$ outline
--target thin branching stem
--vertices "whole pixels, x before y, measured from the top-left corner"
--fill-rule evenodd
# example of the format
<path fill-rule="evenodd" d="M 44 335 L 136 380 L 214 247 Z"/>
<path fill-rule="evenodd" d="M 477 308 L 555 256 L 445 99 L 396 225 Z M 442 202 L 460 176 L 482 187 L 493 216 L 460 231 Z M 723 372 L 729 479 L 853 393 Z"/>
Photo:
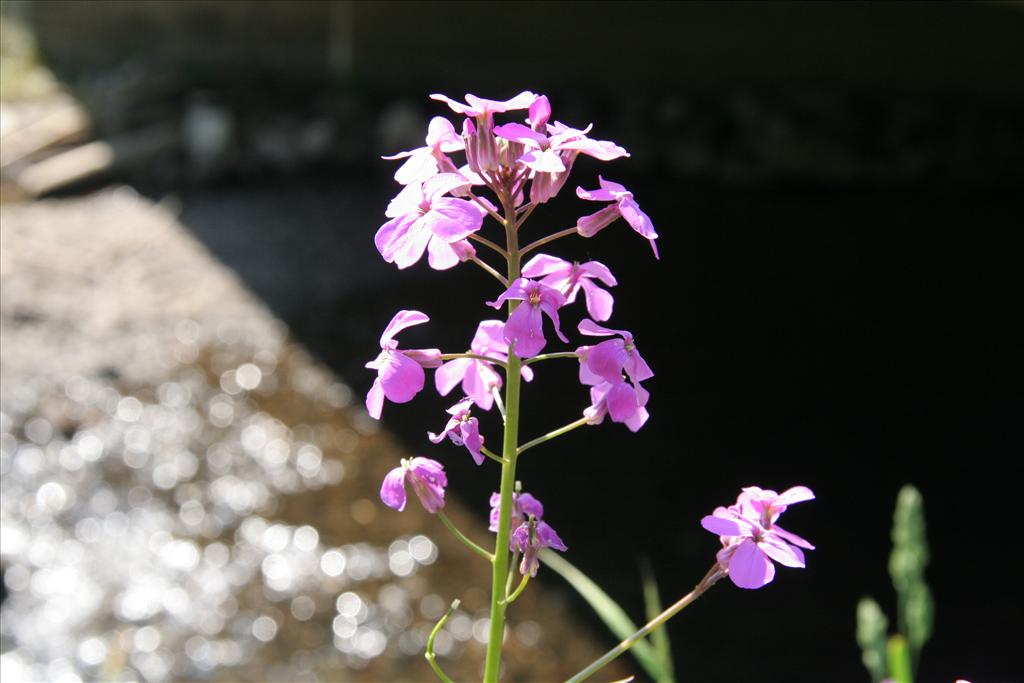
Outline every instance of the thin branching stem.
<path fill-rule="evenodd" d="M 503 424 L 507 421 L 505 406 L 501 396 L 501 392 L 499 387 L 492 387 L 492 394 L 494 398 L 494 401 L 502 418 Z"/>
<path fill-rule="evenodd" d="M 585 416 L 575 421 L 528 442 L 519 447 L 518 454 L 520 455 L 528 449 L 560 436 L 581 426 L 588 424 L 589 418 Z"/>
<path fill-rule="evenodd" d="M 447 676 L 436 661 L 436 657 L 434 653 L 434 642 L 438 633 L 450 617 L 458 608 L 460 604 L 460 600 L 456 599 L 452 603 L 448 610 L 445 614 L 435 626 L 429 635 L 424 655 L 434 672 L 443 683 L 453 683 L 452 679 Z"/>
<path fill-rule="evenodd" d="M 496 252 L 504 258 L 507 259 L 508 255 L 507 251 L 494 242 L 475 233 L 471 233 L 468 237 L 469 239 L 484 245 Z"/>
<path fill-rule="evenodd" d="M 460 358 L 466 358 L 484 361 L 496 364 L 506 369 L 507 365 L 506 362 L 496 358 L 482 355 L 474 354 L 470 352 L 465 353 L 450 353 L 441 355 L 441 360 L 450 360 Z"/>
<path fill-rule="evenodd" d="M 530 365 L 534 363 L 546 360 L 561 358 L 574 358 L 579 359 L 577 352 L 556 352 L 554 353 L 544 354 L 533 357 L 523 362 L 524 365 Z"/>
<path fill-rule="evenodd" d="M 505 604 L 511 604 L 525 589 L 531 577 L 530 574 L 525 574 L 514 592 L 509 595 L 505 600 Z"/>
<path fill-rule="evenodd" d="M 515 550 L 510 561 L 509 570 L 505 588 L 505 595 L 507 596 L 512 589 L 512 584 L 520 559 L 520 550 Z"/>
<path fill-rule="evenodd" d="M 436 514 L 453 535 L 468 548 L 472 551 L 488 561 L 493 563 L 494 557 L 491 553 L 476 544 L 467 537 L 456 527 L 442 510 L 438 510 Z"/>
<path fill-rule="evenodd" d="M 692 603 L 725 575 L 716 564 L 693 590 L 671 606 L 655 617 L 644 626 L 621 642 L 587 667 L 569 679 L 565 683 L 580 683 L 635 645 L 639 641 L 661 626 L 670 618 Z"/>
<path fill-rule="evenodd" d="M 507 289 L 509 285 L 508 280 L 497 271 L 485 262 L 475 256 L 470 257 L 470 259 L 484 270 L 495 278 Z"/>
<path fill-rule="evenodd" d="M 517 229 L 522 226 L 529 217 L 536 207 L 537 205 L 531 203 L 517 220 L 516 227 Z"/>
<path fill-rule="evenodd" d="M 506 460 L 489 450 L 485 447 L 481 446 L 481 453 L 487 457 L 501 464 L 507 464 Z"/>
<path fill-rule="evenodd" d="M 494 218 L 500 223 L 504 221 L 504 218 L 490 207 L 487 202 L 483 201 L 483 199 L 471 192 L 467 195 L 476 203 L 483 208 Z"/>
<path fill-rule="evenodd" d="M 529 244 L 521 249 L 519 254 L 522 256 L 545 244 L 549 243 L 560 238 L 578 233 L 576 226 L 562 230 L 539 239 Z"/>

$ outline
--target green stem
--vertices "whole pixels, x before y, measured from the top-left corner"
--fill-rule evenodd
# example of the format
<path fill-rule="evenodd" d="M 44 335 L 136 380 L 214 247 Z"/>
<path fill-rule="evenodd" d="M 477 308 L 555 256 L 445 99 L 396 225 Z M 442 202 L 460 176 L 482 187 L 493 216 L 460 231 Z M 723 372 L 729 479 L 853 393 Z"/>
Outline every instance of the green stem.
<path fill-rule="evenodd" d="M 518 454 L 521 454 L 531 447 L 535 446 L 562 435 L 579 427 L 588 424 L 589 417 L 583 417 L 575 421 L 535 439 L 534 439 L 519 447 Z"/>
<path fill-rule="evenodd" d="M 517 221 L 517 228 L 524 223 L 535 209 L 537 205 L 535 204 L 530 204 L 520 216 Z"/>
<path fill-rule="evenodd" d="M 510 345 L 506 371 L 505 401 L 506 417 L 503 444 L 503 460 L 500 489 L 499 521 L 492 564 L 492 581 L 489 632 L 485 661 L 484 678 L 485 683 L 497 683 L 500 669 L 505 623 L 505 611 L 506 583 L 509 559 L 509 544 L 518 443 L 521 373 L 521 362 Z M 516 229 L 516 214 L 513 197 L 503 192 L 501 198 L 505 213 L 504 223 L 506 234 L 508 258 L 508 282 L 520 277 L 520 254 Z M 514 311 L 519 301 L 510 301 L 508 307 L 509 315 Z"/>
<path fill-rule="evenodd" d="M 520 583 L 514 592 L 505 599 L 505 604 L 507 605 L 512 603 L 525 589 L 530 579 L 530 574 L 525 574 L 522 579 Z"/>
<path fill-rule="evenodd" d="M 483 208 L 494 218 L 500 223 L 505 222 L 501 215 L 497 213 L 485 202 L 478 196 L 470 192 L 469 197 L 482 208 Z"/>
<path fill-rule="evenodd" d="M 438 510 L 436 514 L 453 535 L 468 548 L 475 553 L 479 555 L 489 562 L 493 562 L 494 558 L 492 554 L 481 547 L 472 541 L 467 537 L 456 527 L 442 510 Z"/>
<path fill-rule="evenodd" d="M 632 647 L 698 598 L 725 575 L 716 564 L 692 591 L 650 621 L 644 626 L 621 642 L 587 667 L 566 681 L 566 683 L 580 683 L 592 675 Z"/>
<path fill-rule="evenodd" d="M 509 564 L 509 570 L 506 582 L 505 591 L 506 596 L 512 589 L 512 582 L 516 572 L 516 568 L 520 560 L 520 552 L 517 550 L 513 552 L 511 560 Z"/>
<path fill-rule="evenodd" d="M 506 250 L 490 240 L 472 232 L 468 237 L 470 239 L 486 246 L 490 248 L 502 256 L 502 257 L 507 259 L 508 255 Z"/>
<path fill-rule="evenodd" d="M 470 260 L 475 263 L 488 273 L 498 280 L 506 289 L 509 285 L 509 281 L 488 264 L 475 256 L 471 256 Z"/>
<path fill-rule="evenodd" d="M 539 247 L 562 237 L 568 236 L 573 234 L 577 234 L 577 228 L 575 227 L 565 229 L 534 241 L 525 247 L 520 252 L 520 257 Z"/>
<path fill-rule="evenodd" d="M 501 457 L 487 449 L 481 446 L 481 452 L 487 457 L 501 464 L 505 464 L 506 461 Z"/>
<path fill-rule="evenodd" d="M 450 607 L 446 613 L 435 626 L 429 635 L 424 655 L 433 670 L 440 680 L 446 683 L 454 683 L 443 671 L 437 663 L 433 649 L 436 636 L 449 618 L 460 605 L 460 600 L 456 599 L 452 603 Z"/>
<path fill-rule="evenodd" d="M 449 360 L 461 358 L 466 358 L 484 361 L 498 365 L 504 368 L 507 366 L 506 362 L 496 358 L 465 352 L 467 353 L 449 353 L 440 355 L 441 360 Z"/>
<path fill-rule="evenodd" d="M 574 358 L 579 359 L 579 355 L 575 352 L 556 352 L 554 353 L 542 354 L 531 358 L 523 362 L 524 365 L 529 365 L 546 360 L 562 358 Z"/>

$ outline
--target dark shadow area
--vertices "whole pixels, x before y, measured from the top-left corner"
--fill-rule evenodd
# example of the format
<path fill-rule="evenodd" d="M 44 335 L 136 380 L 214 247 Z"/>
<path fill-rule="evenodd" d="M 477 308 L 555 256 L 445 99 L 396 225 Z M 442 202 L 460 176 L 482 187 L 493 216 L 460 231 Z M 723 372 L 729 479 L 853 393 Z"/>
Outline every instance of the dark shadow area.
<path fill-rule="evenodd" d="M 698 521 L 746 486 L 810 485 L 819 498 L 790 513 L 787 527 L 818 544 L 805 571 L 781 571 L 773 585 L 750 593 L 723 583 L 669 626 L 681 681 L 867 681 L 853 633 L 857 598 L 873 594 L 891 615 L 896 606 L 886 570 L 892 509 L 899 486 L 913 482 L 924 494 L 932 553 L 928 576 L 937 604 L 935 636 L 924 651 L 919 681 L 1013 681 L 1024 673 L 1015 653 L 1024 597 L 1010 554 L 1024 436 L 1024 339 L 1017 328 L 1024 288 L 1020 189 L 1024 184 L 1024 12 L 1014 5 L 951 3 L 528 4 L 524 5 L 308 3 L 293 16 L 282 4 L 248 19 L 211 2 L 180 21 L 198 31 L 182 45 L 213 45 L 247 21 L 249 35 L 304 48 L 244 69 L 247 54 L 264 54 L 247 40 L 187 59 L 165 39 L 178 28 L 152 28 L 153 58 L 126 28 L 89 28 L 124 38 L 77 60 L 82 42 L 58 45 L 71 8 L 43 2 L 36 27 L 51 66 L 90 103 L 103 100 L 97 73 L 175 74 L 166 90 L 119 96 L 116 109 L 136 125 L 170 117 L 185 131 L 176 151 L 124 174 L 152 196 L 181 201 L 181 221 L 288 325 L 293 335 L 361 393 L 369 387 L 379 332 L 398 308 L 425 310 L 433 323 L 407 332 L 402 346 L 462 350 L 497 291 L 491 280 L 468 265 L 440 274 L 422 264 L 402 273 L 382 262 L 371 240 L 397 187 L 380 155 L 420 145 L 428 118 L 451 113 L 426 99 L 430 91 L 504 98 L 526 88 L 550 94 L 557 117 L 571 124 L 596 123 L 595 137 L 617 141 L 634 155 L 609 166 L 579 163 L 565 196 L 538 210 L 526 228 L 535 235 L 569 226 L 590 207 L 572 197 L 572 186 L 595 187 L 597 172 L 628 185 L 660 231 L 661 262 L 622 222 L 593 239 L 558 242 L 554 254 L 604 261 L 619 278 L 613 327 L 630 329 L 657 376 L 649 382 L 651 421 L 635 436 L 618 424 L 583 430 L 525 456 L 519 473 L 571 549 L 567 556 L 639 618 L 642 611 L 639 559 L 649 556 L 666 600 L 688 592 L 706 571 L 718 546 Z M 454 493 L 484 513 L 495 478 L 448 445 L 432 446 L 424 433 L 442 428 L 450 401 L 426 391 L 414 404 L 385 407 L 384 421 L 413 451 L 446 461 Z M 575 419 L 588 401 L 571 364 L 548 367 L 527 390 L 523 432 L 526 439 Z M 207 104 L 232 121 L 233 138 L 207 162 L 182 123 Z M 329 134 L 305 156 L 293 152 L 318 121 Z M 94 104 L 100 131 L 128 124 Z M 105 5 L 95 16 L 141 21 L 145 8 L 119 18 L 117 6 Z M 264 22 L 278 15 L 292 17 L 273 32 Z M 572 310 L 562 328 L 573 332 L 580 311 Z M 613 644 L 595 618 L 592 633 Z"/>

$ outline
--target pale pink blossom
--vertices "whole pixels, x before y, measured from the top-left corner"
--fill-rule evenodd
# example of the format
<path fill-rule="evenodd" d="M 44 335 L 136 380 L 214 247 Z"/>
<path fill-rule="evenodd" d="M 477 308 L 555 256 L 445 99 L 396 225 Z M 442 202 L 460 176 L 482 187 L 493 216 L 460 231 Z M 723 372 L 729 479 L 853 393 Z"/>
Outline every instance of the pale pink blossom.
<path fill-rule="evenodd" d="M 457 358 L 443 364 L 435 373 L 435 385 L 441 396 L 446 396 L 460 383 L 464 395 L 473 399 L 477 406 L 484 410 L 490 410 L 494 402 L 494 392 L 502 387 L 503 382 L 501 374 L 495 369 L 493 363 L 475 358 Z M 494 359 L 499 362 L 507 361 L 508 342 L 504 338 L 504 322 L 497 320 L 484 320 L 479 325 L 470 346 L 470 352 L 476 355 Z M 533 378 L 533 371 L 529 366 L 522 366 L 521 373 L 523 379 L 530 382 Z"/>
<path fill-rule="evenodd" d="M 481 451 L 484 441 L 484 437 L 480 435 L 478 419 L 471 416 L 470 407 L 474 401 L 470 398 L 465 398 L 447 410 L 451 416 L 441 434 L 428 433 L 428 437 L 433 443 L 438 444 L 447 437 L 457 446 L 465 446 L 472 456 L 477 465 L 482 465 L 485 457 Z"/>
<path fill-rule="evenodd" d="M 486 211 L 470 201 L 444 196 L 453 189 L 469 187 L 469 180 L 455 173 L 440 173 L 423 182 L 407 185 L 389 204 L 386 214 L 391 220 L 381 226 L 375 237 L 375 244 L 386 262 L 396 264 L 401 270 L 416 263 L 427 250 L 430 266 L 441 271 L 475 255 L 475 251 L 465 238 L 480 229 Z"/>
<path fill-rule="evenodd" d="M 786 566 L 803 568 L 806 559 L 800 548 L 815 549 L 809 542 L 777 526 L 775 522 L 788 505 L 812 499 L 814 495 L 807 487 L 799 486 L 788 490 L 781 495 L 755 487 L 745 488 L 733 506 L 716 508 L 713 514 L 703 518 L 701 524 L 706 530 L 719 535 L 723 547 L 717 554 L 718 563 L 737 587 L 752 589 L 761 587 L 772 581 L 775 574 L 774 561 Z"/>
<path fill-rule="evenodd" d="M 426 146 L 388 156 L 383 156 L 382 159 L 389 160 L 406 159 L 405 163 L 395 172 L 394 179 L 403 185 L 424 181 L 440 172 L 457 172 L 455 165 L 447 155 L 449 153 L 464 150 L 465 143 L 450 121 L 442 117 L 433 117 L 428 126 L 428 132 L 425 140 Z"/>
<path fill-rule="evenodd" d="M 600 189 L 594 190 L 585 190 L 581 187 L 577 187 L 577 196 L 584 200 L 614 202 L 614 204 L 588 216 L 581 217 L 577 223 L 577 230 L 583 237 L 590 237 L 620 216 L 639 234 L 649 241 L 656 257 L 659 257 L 655 241 L 658 236 L 650 219 L 640 208 L 629 191 L 621 184 L 606 180 L 599 176 Z"/>
<path fill-rule="evenodd" d="M 447 484 L 447 477 L 443 467 L 439 462 L 426 458 L 416 457 L 411 459 L 402 459 L 400 467 L 391 470 L 386 476 L 382 484 L 380 495 L 383 502 L 388 506 L 399 511 L 404 510 L 407 498 L 406 484 L 410 484 L 425 509 L 432 514 L 445 507 L 445 488 Z"/>
<path fill-rule="evenodd" d="M 602 282 L 607 286 L 614 286 L 618 283 L 609 269 L 602 262 L 590 261 L 583 263 L 572 263 L 556 257 L 545 254 L 538 254 L 524 265 L 521 272 L 524 277 L 535 279 L 539 278 L 540 282 L 559 291 L 565 298 L 565 305 L 574 303 L 578 292 L 582 289 L 586 299 L 586 307 L 591 316 L 600 321 L 610 318 L 614 302 L 612 295 L 597 285 L 594 280 Z"/>
<path fill-rule="evenodd" d="M 408 327 L 428 322 L 430 318 L 421 312 L 412 310 L 401 310 L 393 317 L 380 338 L 381 351 L 377 358 L 364 366 L 378 371 L 378 375 L 366 397 L 366 407 L 369 414 L 376 419 L 380 418 L 385 397 L 395 403 L 404 403 L 409 401 L 423 388 L 425 380 L 424 368 L 437 368 L 441 363 L 439 349 L 422 349 L 398 350 L 398 341 L 393 338 L 398 332 Z"/>
<path fill-rule="evenodd" d="M 504 337 L 512 345 L 513 351 L 519 358 L 529 358 L 538 354 L 547 343 L 543 333 L 543 315 L 547 315 L 551 320 L 557 335 L 564 343 L 569 340 L 561 333 L 557 309 L 564 305 L 564 297 L 557 291 L 546 285 L 519 277 L 510 286 L 496 301 L 486 303 L 496 309 L 509 300 L 519 300 L 523 302 L 510 314 L 504 328 Z"/>

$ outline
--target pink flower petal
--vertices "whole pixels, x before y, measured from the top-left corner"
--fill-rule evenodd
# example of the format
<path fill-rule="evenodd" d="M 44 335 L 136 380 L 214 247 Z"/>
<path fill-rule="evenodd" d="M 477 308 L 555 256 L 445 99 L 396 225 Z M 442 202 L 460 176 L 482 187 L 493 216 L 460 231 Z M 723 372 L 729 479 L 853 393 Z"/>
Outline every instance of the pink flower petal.
<path fill-rule="evenodd" d="M 382 409 L 385 396 L 379 378 L 376 378 L 367 394 L 365 402 L 368 414 L 375 419 L 380 419 L 382 413 Z"/>
<path fill-rule="evenodd" d="M 526 278 L 538 278 L 562 271 L 568 271 L 572 269 L 572 264 L 562 259 L 545 254 L 537 254 L 524 265 L 521 270 L 522 276 Z"/>
<path fill-rule="evenodd" d="M 415 264 L 422 256 L 432 235 L 423 223 L 422 219 L 415 221 L 403 237 L 393 242 L 389 251 L 384 254 L 386 261 L 395 263 L 399 269 L 405 269 Z"/>
<path fill-rule="evenodd" d="M 429 322 L 429 317 L 425 314 L 419 311 L 413 310 L 399 310 L 386 327 L 380 339 L 380 344 L 382 349 L 388 347 L 388 344 L 397 333 L 409 327 Z"/>
<path fill-rule="evenodd" d="M 504 125 L 498 126 L 493 129 L 494 134 L 507 140 L 518 142 L 532 148 L 539 148 L 547 144 L 548 140 L 547 136 L 528 127 L 518 123 L 510 123 Z"/>
<path fill-rule="evenodd" d="M 815 495 L 810 489 L 804 486 L 796 486 L 788 489 L 778 496 L 777 500 L 772 505 L 789 505 L 814 499 Z"/>
<path fill-rule="evenodd" d="M 436 235 L 433 235 L 428 243 L 427 249 L 429 266 L 435 270 L 441 271 L 449 269 L 457 265 L 461 262 L 460 256 L 450 244 Z"/>
<path fill-rule="evenodd" d="M 601 230 L 609 225 L 621 216 L 618 205 L 612 204 L 592 214 L 580 217 L 577 221 L 577 232 L 584 237 L 593 237 Z"/>
<path fill-rule="evenodd" d="M 514 344 L 513 351 L 519 358 L 529 358 L 539 354 L 546 344 L 542 328 L 542 313 L 538 307 L 523 303 L 513 311 L 505 325 L 504 332 L 506 340 Z"/>
<path fill-rule="evenodd" d="M 426 148 L 420 148 L 425 150 L 421 153 L 417 152 L 412 154 L 394 174 L 394 179 L 401 184 L 409 186 L 414 183 L 420 183 L 430 178 L 438 173 L 438 167 L 436 159 Z"/>
<path fill-rule="evenodd" d="M 538 173 L 558 173 L 565 172 L 566 168 L 561 158 L 558 153 L 552 150 L 531 150 L 523 154 L 518 160 L 532 170 Z"/>
<path fill-rule="evenodd" d="M 739 545 L 729 561 L 729 577 L 737 587 L 748 589 L 757 589 L 767 584 L 773 580 L 775 573 L 774 565 L 752 539 L 745 539 Z"/>
<path fill-rule="evenodd" d="M 384 393 L 388 400 L 394 403 L 404 403 L 410 401 L 423 387 L 425 380 L 425 374 L 423 368 L 416 362 L 402 353 L 397 351 L 391 353 L 385 366 L 380 371 L 379 380 Z"/>
<path fill-rule="evenodd" d="M 802 551 L 798 548 L 789 545 L 780 539 L 769 533 L 757 546 L 772 559 L 786 566 L 800 568 L 805 567 L 805 560 Z"/>
<path fill-rule="evenodd" d="M 440 366 L 434 374 L 435 386 L 440 395 L 445 396 L 450 393 L 453 388 L 461 382 L 474 363 L 472 359 L 458 358 L 447 362 Z"/>
<path fill-rule="evenodd" d="M 801 537 L 773 524 L 772 528 L 772 532 L 786 541 L 790 544 L 814 551 L 815 546 Z"/>
<path fill-rule="evenodd" d="M 405 479 L 406 469 L 403 467 L 398 467 L 390 471 L 386 476 L 383 482 L 380 492 L 380 496 L 385 505 L 399 511 L 404 510 L 407 498 L 405 487 Z"/>
<path fill-rule="evenodd" d="M 612 315 L 614 303 L 614 298 L 610 293 L 594 284 L 590 280 L 584 279 L 579 283 L 586 297 L 586 305 L 588 313 L 597 320 L 602 321 L 608 320 Z"/>

